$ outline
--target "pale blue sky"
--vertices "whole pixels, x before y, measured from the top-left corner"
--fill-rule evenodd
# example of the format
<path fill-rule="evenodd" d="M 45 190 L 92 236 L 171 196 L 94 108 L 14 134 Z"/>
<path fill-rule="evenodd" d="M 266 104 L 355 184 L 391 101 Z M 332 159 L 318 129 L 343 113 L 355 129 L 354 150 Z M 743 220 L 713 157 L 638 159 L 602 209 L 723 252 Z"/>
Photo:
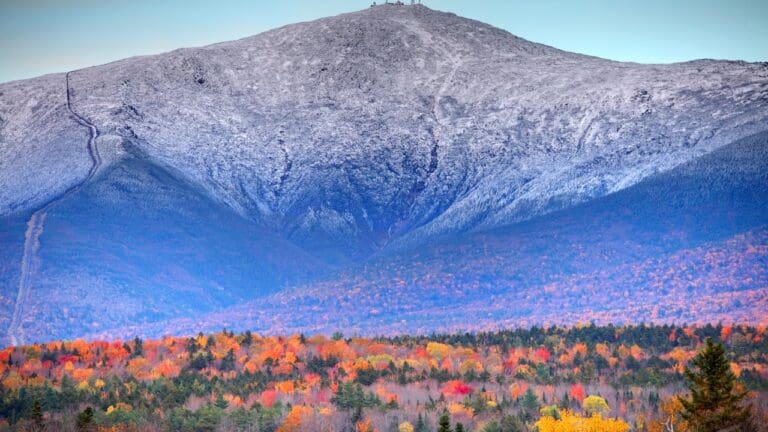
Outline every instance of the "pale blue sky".
<path fill-rule="evenodd" d="M 198 46 L 247 36 L 283 25 L 365 8 L 371 2 L 354 0 L 285 0 L 281 1 L 245 0 L 0 0 L 0 82 L 95 65 L 135 55 L 158 53 L 181 47 Z M 702 58 L 720 58 L 768 62 L 768 0 L 424 0 L 425 5 L 483 21 L 505 29 L 519 36 L 563 49 L 619 60 L 649 63 L 664 63 Z"/>

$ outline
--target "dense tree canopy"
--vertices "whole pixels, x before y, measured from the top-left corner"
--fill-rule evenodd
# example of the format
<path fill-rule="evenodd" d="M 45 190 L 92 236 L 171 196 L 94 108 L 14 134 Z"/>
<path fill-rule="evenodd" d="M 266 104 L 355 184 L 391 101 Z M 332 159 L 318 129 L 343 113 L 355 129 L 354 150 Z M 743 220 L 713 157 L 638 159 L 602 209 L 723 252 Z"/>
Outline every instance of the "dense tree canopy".
<path fill-rule="evenodd" d="M 665 421 L 680 425 L 693 424 L 701 405 L 716 400 L 739 418 L 742 397 L 765 398 L 768 387 L 768 346 L 765 329 L 740 326 L 660 326 L 600 327 L 588 325 L 571 328 L 530 328 L 491 333 L 383 338 L 359 338 L 292 335 L 263 337 L 252 333 L 234 334 L 230 332 L 155 340 L 54 342 L 0 350 L 0 427 L 31 430 L 42 425 L 52 430 L 133 428 L 155 430 L 251 430 L 392 431 L 433 432 L 440 430 L 502 431 L 561 430 L 568 425 L 606 425 L 620 432 L 622 424 L 645 425 L 649 432 L 660 432 Z M 685 390 L 684 372 L 690 363 L 694 366 L 687 374 L 693 386 L 686 405 L 673 396 Z M 703 341 L 712 337 L 714 345 Z"/>

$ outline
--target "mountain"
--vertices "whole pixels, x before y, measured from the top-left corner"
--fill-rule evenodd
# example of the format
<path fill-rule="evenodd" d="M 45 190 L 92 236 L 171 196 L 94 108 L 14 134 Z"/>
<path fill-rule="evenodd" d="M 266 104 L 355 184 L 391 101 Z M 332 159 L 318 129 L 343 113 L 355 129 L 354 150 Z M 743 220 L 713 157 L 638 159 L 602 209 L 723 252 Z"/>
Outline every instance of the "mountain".
<path fill-rule="evenodd" d="M 507 227 L 456 238 L 444 238 L 407 253 L 375 259 L 355 269 L 208 315 L 93 333 L 91 337 L 144 335 L 153 336 L 179 332 L 187 334 L 224 328 L 278 334 L 306 331 L 330 333 L 340 329 L 362 335 L 401 334 L 486 330 L 542 324 L 566 325 L 592 321 L 604 324 L 671 323 L 751 322 L 768 325 L 764 311 L 768 309 L 768 177 L 768 132 L 742 140 L 608 196 Z"/>
<path fill-rule="evenodd" d="M 408 324 L 407 310 L 428 311 L 443 287 L 453 286 L 457 306 L 488 310 L 500 295 L 511 306 L 488 315 L 489 322 L 558 321 L 540 310 L 540 301 L 520 293 L 559 292 L 563 303 L 589 293 L 568 279 L 593 275 L 592 284 L 610 291 L 625 279 L 595 275 L 645 263 L 743 246 L 743 238 L 765 245 L 765 133 L 768 129 L 768 64 L 705 60 L 667 65 L 621 63 L 570 53 L 531 42 L 484 24 L 420 6 L 383 5 L 355 13 L 287 26 L 238 41 L 126 60 L 64 74 L 0 84 L 0 328 L 8 328 L 8 338 L 48 339 L 135 329 L 151 332 L 185 319 L 223 322 L 239 313 L 261 316 L 282 304 L 286 314 L 263 330 L 355 328 L 369 332 L 428 329 L 444 318 Z M 637 294 L 670 288 L 634 281 L 623 298 L 612 298 L 606 320 L 617 319 Z M 764 296 L 765 260 L 761 254 L 751 268 L 753 280 L 722 289 L 730 293 L 752 288 Z M 404 306 L 378 308 L 384 319 L 358 316 L 387 295 L 403 297 Z M 327 289 L 321 298 L 359 289 L 349 301 L 327 304 L 313 294 Z M 313 307 L 291 309 L 297 300 L 318 301 L 327 318 L 315 318 Z M 754 320 L 753 305 L 742 302 L 723 309 Z M 587 306 L 575 301 L 563 320 L 576 321 Z M 467 328 L 480 324 L 472 315 L 444 325 Z M 394 279 L 403 279 L 408 289 L 385 289 Z M 695 317 L 705 321 L 723 316 L 714 312 Z M 484 243 L 494 244 L 486 256 L 477 252 Z M 651 314 L 637 313 L 631 319 L 652 320 Z M 462 280 L 471 265 L 481 270 Z M 477 283 L 485 288 L 464 299 Z M 432 283 L 407 284 L 427 277 Z"/>

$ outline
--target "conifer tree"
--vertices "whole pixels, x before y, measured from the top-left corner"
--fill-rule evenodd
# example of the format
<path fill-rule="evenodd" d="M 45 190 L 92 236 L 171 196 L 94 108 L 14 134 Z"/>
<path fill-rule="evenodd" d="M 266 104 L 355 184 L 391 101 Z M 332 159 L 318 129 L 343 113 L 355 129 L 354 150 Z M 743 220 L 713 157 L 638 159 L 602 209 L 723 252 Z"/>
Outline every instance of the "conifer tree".
<path fill-rule="evenodd" d="M 414 428 L 414 432 L 428 432 L 428 428 L 425 420 L 421 414 L 422 413 L 419 413 L 416 424 Z"/>
<path fill-rule="evenodd" d="M 439 419 L 439 423 L 438 432 L 451 432 L 450 421 L 449 415 L 445 410 Z"/>
<path fill-rule="evenodd" d="M 39 400 L 35 399 L 32 406 L 31 419 L 36 430 L 42 431 L 44 426 L 43 421 L 44 420 L 43 415 L 42 407 Z"/>
<path fill-rule="evenodd" d="M 233 349 L 230 349 L 227 354 L 222 360 L 220 366 L 220 371 L 230 371 L 235 370 L 236 366 L 236 361 Z"/>
<path fill-rule="evenodd" d="M 707 338 L 705 348 L 691 361 L 697 370 L 685 369 L 685 375 L 689 383 L 690 398 L 679 398 L 683 408 L 681 415 L 691 426 L 694 432 L 720 432 L 731 431 L 746 432 L 756 429 L 752 426 L 751 407 L 741 404 L 747 392 L 739 391 L 735 388 L 736 376 L 731 372 L 729 363 L 723 344 L 714 344 L 711 338 Z"/>
<path fill-rule="evenodd" d="M 516 417 L 511 415 L 505 415 L 501 420 L 500 424 L 500 428 L 501 432 L 524 432 L 526 429 L 522 422 Z"/>
<path fill-rule="evenodd" d="M 214 405 L 218 408 L 223 410 L 227 408 L 230 404 L 224 399 L 222 394 L 220 392 L 217 396 L 216 400 L 214 401 Z"/>
<path fill-rule="evenodd" d="M 137 335 L 134 340 L 134 348 L 132 353 L 132 357 L 137 357 L 142 356 L 144 355 L 143 346 L 143 341 Z"/>
<path fill-rule="evenodd" d="M 363 419 L 363 412 L 362 405 L 360 404 L 355 407 L 355 408 L 351 417 L 351 421 L 354 427 L 354 425 L 355 425 Z"/>
<path fill-rule="evenodd" d="M 84 410 L 77 415 L 76 426 L 78 431 L 89 431 L 92 429 L 94 412 L 90 406 Z"/>
<path fill-rule="evenodd" d="M 521 405 L 527 416 L 531 416 L 539 410 L 540 404 L 538 398 L 530 387 L 522 397 Z"/>

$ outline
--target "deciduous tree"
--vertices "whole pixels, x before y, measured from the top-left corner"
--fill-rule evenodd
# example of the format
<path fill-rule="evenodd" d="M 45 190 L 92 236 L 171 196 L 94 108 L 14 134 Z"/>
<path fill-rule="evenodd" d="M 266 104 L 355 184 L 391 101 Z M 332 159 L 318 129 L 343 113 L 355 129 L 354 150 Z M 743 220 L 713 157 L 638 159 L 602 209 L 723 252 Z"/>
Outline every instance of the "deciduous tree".
<path fill-rule="evenodd" d="M 620 419 L 603 418 L 598 414 L 588 417 L 584 417 L 565 411 L 560 412 L 561 419 L 556 419 L 549 416 L 544 416 L 535 424 L 539 432 L 626 432 L 631 428 L 628 424 Z"/>
<path fill-rule="evenodd" d="M 608 414 L 610 409 L 605 399 L 599 396 L 591 395 L 586 397 L 582 403 L 583 409 L 587 415 L 599 414 L 604 415 Z"/>

